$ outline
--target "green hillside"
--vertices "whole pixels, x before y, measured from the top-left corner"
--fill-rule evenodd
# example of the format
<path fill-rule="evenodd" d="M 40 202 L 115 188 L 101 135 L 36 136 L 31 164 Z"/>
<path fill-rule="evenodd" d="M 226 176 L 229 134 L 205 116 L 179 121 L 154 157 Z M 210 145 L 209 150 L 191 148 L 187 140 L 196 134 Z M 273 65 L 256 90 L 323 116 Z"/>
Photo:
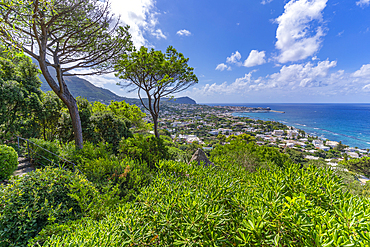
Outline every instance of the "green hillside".
<path fill-rule="evenodd" d="M 89 101 L 98 101 L 107 104 L 109 104 L 111 100 L 118 101 L 124 101 L 130 104 L 141 105 L 141 103 L 139 99 L 123 97 L 117 95 L 111 91 L 107 89 L 101 88 L 94 85 L 87 80 L 76 76 L 68 76 L 64 78 L 69 89 L 73 96 L 76 97 L 80 96 L 87 99 Z M 188 97 L 181 97 L 169 100 L 166 99 L 162 99 L 162 102 L 166 102 L 184 104 L 196 104 L 196 101 Z M 42 82 L 41 89 L 43 92 L 52 91 L 42 74 L 39 77 Z M 52 75 L 56 80 L 56 74 L 54 70 L 50 70 Z"/>

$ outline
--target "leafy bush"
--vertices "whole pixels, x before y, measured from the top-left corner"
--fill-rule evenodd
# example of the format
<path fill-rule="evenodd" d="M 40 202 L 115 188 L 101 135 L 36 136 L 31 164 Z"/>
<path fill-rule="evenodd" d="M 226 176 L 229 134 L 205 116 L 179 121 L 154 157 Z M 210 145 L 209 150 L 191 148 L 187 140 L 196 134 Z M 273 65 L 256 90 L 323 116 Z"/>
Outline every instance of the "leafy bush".
<path fill-rule="evenodd" d="M 0 181 L 6 179 L 7 179 L 13 174 L 16 169 L 18 165 L 18 156 L 16 152 L 13 148 L 6 145 L 0 145 Z"/>
<path fill-rule="evenodd" d="M 116 186 L 120 190 L 119 194 L 125 201 L 134 199 L 135 195 L 139 192 L 140 188 L 147 186 L 150 182 L 152 178 L 150 171 L 146 163 L 140 163 L 137 161 L 130 160 L 126 158 L 122 160 L 118 160 L 118 158 L 113 157 L 109 158 L 100 158 L 80 163 L 78 167 L 87 178 L 97 186 L 101 190 L 107 186 Z"/>
<path fill-rule="evenodd" d="M 308 166 L 304 170 L 295 164 L 287 164 L 283 169 L 272 163 L 268 165 L 269 169 L 258 169 L 253 173 L 249 173 L 243 166 L 227 163 L 218 164 L 214 167 L 191 166 L 171 161 L 163 161 L 158 163 L 157 175 L 150 185 L 144 189 L 135 202 L 121 205 L 117 212 L 100 221 L 86 219 L 66 225 L 60 225 L 57 229 L 64 229 L 53 235 L 44 236 L 45 246 L 214 246 L 367 246 L 370 240 L 370 216 L 369 199 L 350 195 L 342 192 L 343 185 L 338 177 L 331 170 Z"/>
<path fill-rule="evenodd" d="M 95 144 L 94 144 L 90 142 L 84 142 L 84 146 L 83 149 L 77 149 L 74 142 L 71 142 L 65 145 L 64 145 L 60 151 L 61 155 L 67 159 L 68 160 L 76 164 L 80 164 L 93 160 L 100 158 L 108 158 L 112 156 L 113 155 L 112 150 L 112 145 L 102 142 Z"/>
<path fill-rule="evenodd" d="M 134 136 L 126 139 L 122 139 L 119 146 L 118 150 L 122 157 L 127 157 L 131 159 L 137 160 L 141 162 L 146 162 L 150 169 L 154 169 L 156 164 L 161 160 L 169 158 L 168 147 L 165 146 L 163 140 L 152 135 L 148 136 L 144 136 L 139 134 L 135 134 Z"/>
<path fill-rule="evenodd" d="M 217 145 L 211 152 L 211 159 L 215 163 L 231 163 L 236 165 L 240 165 L 244 167 L 249 171 L 253 172 L 259 167 L 267 163 L 273 163 L 282 168 L 286 162 L 289 162 L 289 155 L 280 153 L 277 148 L 264 146 L 259 146 L 253 142 L 249 142 L 249 144 L 246 140 L 238 139 L 231 140 L 230 144 L 224 145 Z"/>
<path fill-rule="evenodd" d="M 15 178 L 5 187 L 0 192 L 0 246 L 25 246 L 29 238 L 34 237 L 46 224 L 65 222 L 69 220 L 79 218 L 84 210 L 82 200 L 89 200 L 97 194 L 95 188 L 83 176 L 58 168 L 50 168 L 39 169 L 22 177 Z M 84 187 L 84 190 L 79 189 Z"/>
<path fill-rule="evenodd" d="M 370 176 L 370 157 L 364 157 L 360 159 L 356 159 L 344 160 L 339 163 L 347 167 L 351 171 L 363 174 L 368 177 Z"/>
<path fill-rule="evenodd" d="M 130 120 L 124 117 L 119 117 L 115 116 L 112 112 L 107 111 L 105 112 L 98 112 L 94 113 L 90 119 L 93 124 L 95 128 L 94 135 L 95 133 L 95 138 L 96 142 L 107 142 L 112 144 L 113 150 L 117 150 L 119 143 L 122 138 L 127 138 L 133 136 L 130 130 L 131 124 Z"/>
<path fill-rule="evenodd" d="M 33 158 L 34 162 L 38 164 L 43 166 L 47 166 L 50 165 L 55 166 L 60 165 L 61 161 L 58 157 L 53 154 L 55 154 L 59 156 L 60 152 L 60 146 L 58 142 L 59 141 L 47 141 L 40 139 L 32 138 L 29 140 L 37 145 L 30 143 L 30 149 L 32 149 L 31 157 Z M 47 151 L 43 150 L 45 149 L 49 151 Z"/>

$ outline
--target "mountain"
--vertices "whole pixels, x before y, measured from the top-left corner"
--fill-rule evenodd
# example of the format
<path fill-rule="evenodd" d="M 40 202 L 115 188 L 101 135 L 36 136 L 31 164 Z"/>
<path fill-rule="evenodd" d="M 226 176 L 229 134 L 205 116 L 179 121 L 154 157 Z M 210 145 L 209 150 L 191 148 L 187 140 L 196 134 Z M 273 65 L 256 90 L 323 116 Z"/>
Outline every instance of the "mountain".
<path fill-rule="evenodd" d="M 76 76 L 65 76 L 64 78 L 67 85 L 71 93 L 75 97 L 80 96 L 90 101 L 98 101 L 107 104 L 109 104 L 111 100 L 118 101 L 124 101 L 130 104 L 134 104 L 140 106 L 141 104 L 140 100 L 138 99 L 119 96 L 107 89 L 101 88 L 94 85 L 87 80 L 80 78 Z M 169 99 L 162 99 L 162 102 L 176 103 L 183 104 L 197 104 L 194 100 L 188 97 L 180 97 L 180 98 L 168 100 Z M 52 90 L 46 81 L 42 74 L 39 77 L 42 82 L 41 89 L 43 92 L 52 91 Z M 54 70 L 51 70 L 51 74 L 56 81 L 56 74 Z"/>
<path fill-rule="evenodd" d="M 186 104 L 197 104 L 196 101 L 186 96 L 187 97 L 181 97 L 168 100 L 169 99 L 164 99 L 166 103 L 167 102 L 171 103 Z"/>

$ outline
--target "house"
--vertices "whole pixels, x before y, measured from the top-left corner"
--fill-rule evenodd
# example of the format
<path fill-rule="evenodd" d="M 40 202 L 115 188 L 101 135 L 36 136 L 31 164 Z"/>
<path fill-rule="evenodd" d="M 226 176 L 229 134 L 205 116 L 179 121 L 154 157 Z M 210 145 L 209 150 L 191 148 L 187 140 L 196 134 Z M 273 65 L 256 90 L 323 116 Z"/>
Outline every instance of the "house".
<path fill-rule="evenodd" d="M 296 130 L 287 130 L 287 134 L 288 138 L 292 138 L 291 139 L 293 138 L 296 139 L 298 136 L 298 131 Z"/>
<path fill-rule="evenodd" d="M 323 141 L 319 140 L 313 140 L 312 143 L 315 147 L 317 147 L 321 145 L 323 145 Z"/>
<path fill-rule="evenodd" d="M 306 159 L 313 160 L 318 160 L 319 158 L 320 157 L 310 156 L 312 155 L 308 155 L 303 157 Z"/>
<path fill-rule="evenodd" d="M 355 152 L 349 152 L 347 153 L 350 157 L 355 158 L 359 158 L 359 154 Z"/>
<path fill-rule="evenodd" d="M 264 138 L 266 136 L 263 134 L 256 134 L 256 136 L 254 137 L 259 138 Z"/>
<path fill-rule="evenodd" d="M 303 142 L 296 142 L 296 145 L 298 145 L 302 147 L 306 147 L 307 145 Z"/>
<path fill-rule="evenodd" d="M 326 141 L 326 145 L 332 147 L 330 148 L 335 148 L 339 143 L 335 141 Z"/>
<path fill-rule="evenodd" d="M 330 147 L 322 145 L 318 145 L 320 146 L 317 146 L 317 148 L 322 150 L 325 151 L 329 151 L 330 149 Z"/>
<path fill-rule="evenodd" d="M 274 130 L 272 134 L 276 136 L 279 136 L 284 135 L 284 130 Z"/>
<path fill-rule="evenodd" d="M 291 142 L 289 143 L 288 144 L 287 142 L 286 147 L 291 148 L 293 148 L 295 145 L 295 143 Z"/>

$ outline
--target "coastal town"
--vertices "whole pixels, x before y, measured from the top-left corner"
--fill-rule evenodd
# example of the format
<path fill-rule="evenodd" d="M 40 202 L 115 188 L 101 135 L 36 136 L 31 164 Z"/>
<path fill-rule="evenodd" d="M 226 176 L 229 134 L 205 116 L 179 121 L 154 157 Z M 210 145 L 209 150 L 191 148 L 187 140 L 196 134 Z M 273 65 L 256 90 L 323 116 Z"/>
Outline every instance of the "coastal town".
<path fill-rule="evenodd" d="M 360 157 L 369 156 L 369 149 L 363 149 L 347 146 L 343 143 L 320 138 L 312 135 L 292 126 L 288 126 L 279 122 L 271 121 L 265 121 L 244 117 L 235 116 L 234 113 L 243 111 L 248 112 L 254 111 L 261 112 L 269 112 L 271 109 L 241 107 L 235 106 L 213 106 L 194 104 L 166 104 L 161 107 L 159 123 L 159 128 L 162 134 L 170 136 L 173 142 L 180 144 L 196 144 L 200 146 L 205 150 L 211 150 L 216 145 L 220 145 L 228 144 L 230 139 L 236 136 L 245 135 L 250 135 L 258 145 L 265 145 L 278 147 L 282 151 L 290 149 L 288 152 L 294 152 L 305 161 L 314 160 L 319 160 L 324 161 L 332 167 L 336 167 L 339 162 L 345 159 L 362 158 Z M 149 116 L 146 120 L 150 121 Z"/>

